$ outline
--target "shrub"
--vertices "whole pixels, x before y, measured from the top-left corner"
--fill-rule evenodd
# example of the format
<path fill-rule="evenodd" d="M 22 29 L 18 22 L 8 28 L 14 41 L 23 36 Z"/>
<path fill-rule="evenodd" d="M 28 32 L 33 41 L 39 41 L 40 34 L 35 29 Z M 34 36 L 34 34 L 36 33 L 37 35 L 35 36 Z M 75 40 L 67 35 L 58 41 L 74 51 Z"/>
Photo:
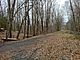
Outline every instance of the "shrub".
<path fill-rule="evenodd" d="M 0 28 L 2 28 L 6 29 L 7 18 L 5 17 L 0 17 Z"/>

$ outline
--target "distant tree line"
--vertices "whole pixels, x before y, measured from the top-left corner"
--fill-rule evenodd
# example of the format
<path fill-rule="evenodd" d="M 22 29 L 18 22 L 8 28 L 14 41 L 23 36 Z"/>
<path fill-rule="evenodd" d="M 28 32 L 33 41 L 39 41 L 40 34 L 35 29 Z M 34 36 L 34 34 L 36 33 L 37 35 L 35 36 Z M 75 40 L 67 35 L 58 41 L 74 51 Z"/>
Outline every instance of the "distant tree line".
<path fill-rule="evenodd" d="M 67 16 L 71 16 L 69 18 L 69 20 L 67 24 L 67 28 L 72 31 L 80 33 L 80 1 L 78 0 L 69 0 L 70 8 L 69 12 L 70 11 L 71 11 L 69 15 Z"/>
<path fill-rule="evenodd" d="M 23 39 L 24 38 L 28 37 L 27 38 L 31 35 L 34 36 L 42 34 L 53 33 L 51 32 L 60 31 L 61 29 L 62 24 L 63 20 L 63 17 L 58 10 L 57 13 L 55 7 L 56 3 L 55 5 L 55 0 L 22 0 L 24 1 L 18 0 L 6 0 L 8 1 L 3 3 L 6 3 L 5 6 L 1 5 L 1 0 L 0 1 L 0 17 L 1 15 L 0 20 L 0 27 L 6 28 L 7 30 L 8 32 L 9 30 L 9 38 L 10 38 L 14 37 L 12 35 L 12 31 L 18 31 L 17 34 L 16 38 L 18 39 L 20 34 L 20 33 L 24 33 Z"/>

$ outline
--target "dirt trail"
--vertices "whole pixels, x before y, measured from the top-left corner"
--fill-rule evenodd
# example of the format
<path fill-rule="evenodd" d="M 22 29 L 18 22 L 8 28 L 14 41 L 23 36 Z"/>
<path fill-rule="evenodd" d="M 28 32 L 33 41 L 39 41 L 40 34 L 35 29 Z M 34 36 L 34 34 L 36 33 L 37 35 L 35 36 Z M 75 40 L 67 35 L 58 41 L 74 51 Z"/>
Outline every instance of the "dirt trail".
<path fill-rule="evenodd" d="M 46 35 L 41 36 L 28 39 L 26 39 L 23 41 L 16 42 L 12 43 L 6 43 L 2 46 L 0 48 L 0 60 L 80 60 L 80 41 L 74 38 L 75 37 L 71 34 L 63 32 L 57 32 L 55 33 L 54 33 Z"/>

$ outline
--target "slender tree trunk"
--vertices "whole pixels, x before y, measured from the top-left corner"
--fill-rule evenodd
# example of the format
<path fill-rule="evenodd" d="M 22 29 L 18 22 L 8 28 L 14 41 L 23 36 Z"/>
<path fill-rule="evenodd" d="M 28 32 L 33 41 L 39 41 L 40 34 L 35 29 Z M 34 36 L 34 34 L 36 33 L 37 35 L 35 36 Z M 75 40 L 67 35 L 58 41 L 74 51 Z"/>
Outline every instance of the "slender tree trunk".
<path fill-rule="evenodd" d="M 39 17 L 39 9 L 38 11 L 39 7 L 39 2 L 37 0 L 37 4 L 36 15 L 36 25 L 37 23 L 36 30 L 36 34 L 37 36 L 39 32 L 39 28 L 38 30 L 39 26 L 39 19 L 38 21 Z"/>
<path fill-rule="evenodd" d="M 3 12 L 2 9 L 1 0 L 0 1 L 0 16 L 4 17 L 3 16 Z"/>
<path fill-rule="evenodd" d="M 76 31 L 76 28 L 75 17 L 72 4 L 71 0 L 70 1 L 70 5 L 73 17 L 73 27 L 74 29 L 72 30 Z"/>
<path fill-rule="evenodd" d="M 25 1 L 25 17 L 24 28 L 24 35 L 23 40 L 26 36 L 25 37 L 26 33 L 26 24 L 27 16 L 26 18 L 27 12 L 26 14 L 27 9 L 27 5 L 26 0 Z"/>
<path fill-rule="evenodd" d="M 12 22 L 14 18 L 14 15 L 13 17 L 15 6 L 16 0 L 13 1 L 13 4 L 10 3 L 11 0 L 7 0 L 8 4 L 8 11 L 9 23 L 9 37 L 12 38 Z M 11 6 L 12 4 L 12 8 Z"/>
<path fill-rule="evenodd" d="M 48 1 L 46 7 L 47 7 L 47 11 L 46 20 L 46 33 L 48 33 L 48 16 L 49 18 L 48 13 Z"/>
<path fill-rule="evenodd" d="M 33 5 L 34 1 L 32 0 L 32 23 L 33 35 L 33 36 L 37 35 L 35 33 L 35 27 L 34 22 L 35 24 L 33 13 Z"/>
<path fill-rule="evenodd" d="M 27 39 L 29 37 L 29 33 L 30 23 L 29 13 L 28 11 L 28 15 L 27 26 Z M 29 1 L 28 3 L 28 10 L 29 8 Z"/>
<path fill-rule="evenodd" d="M 41 22 L 42 34 L 44 30 L 43 27 L 44 29 L 43 25 L 43 22 L 44 12 L 43 8 L 44 10 L 43 5 L 43 1 L 42 3 L 41 14 Z"/>
<path fill-rule="evenodd" d="M 21 29 L 24 22 L 24 19 L 22 19 L 22 22 L 19 29 L 18 33 L 16 38 L 18 39 L 20 34 Z"/>

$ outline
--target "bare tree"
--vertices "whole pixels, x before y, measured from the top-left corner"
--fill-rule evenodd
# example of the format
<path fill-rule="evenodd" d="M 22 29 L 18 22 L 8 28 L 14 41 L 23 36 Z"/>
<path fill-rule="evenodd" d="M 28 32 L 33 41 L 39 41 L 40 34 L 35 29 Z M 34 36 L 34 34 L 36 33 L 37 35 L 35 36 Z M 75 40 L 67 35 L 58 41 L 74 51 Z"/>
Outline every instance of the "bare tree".
<path fill-rule="evenodd" d="M 72 30 L 76 31 L 76 27 L 75 20 L 74 10 L 73 12 L 74 9 L 73 8 L 72 1 L 70 0 L 70 5 L 73 17 L 73 22 L 72 20 L 73 24 L 73 28 L 75 29 Z"/>
<path fill-rule="evenodd" d="M 3 12 L 1 2 L 1 0 L 0 1 L 0 16 L 3 16 Z"/>
<path fill-rule="evenodd" d="M 11 5 L 11 0 L 7 0 L 8 4 L 8 11 L 9 23 L 9 33 L 10 37 L 9 35 L 10 39 L 12 36 L 12 31 L 11 33 L 12 27 L 12 22 L 14 18 L 14 12 L 16 0 L 14 0 L 12 4 Z"/>

